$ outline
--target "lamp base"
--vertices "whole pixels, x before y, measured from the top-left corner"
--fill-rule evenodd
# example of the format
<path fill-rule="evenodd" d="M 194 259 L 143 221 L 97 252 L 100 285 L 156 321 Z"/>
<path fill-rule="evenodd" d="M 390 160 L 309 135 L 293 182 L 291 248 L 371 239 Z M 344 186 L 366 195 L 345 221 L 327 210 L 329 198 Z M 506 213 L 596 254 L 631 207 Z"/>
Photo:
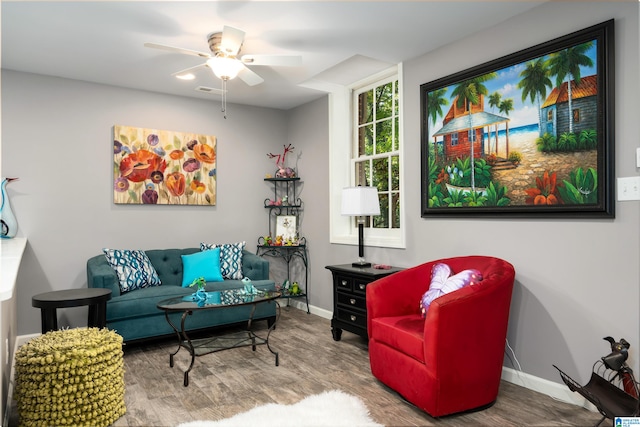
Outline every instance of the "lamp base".
<path fill-rule="evenodd" d="M 352 267 L 363 268 L 369 268 L 373 265 L 370 262 L 360 261 L 356 262 L 354 262 L 352 263 Z"/>

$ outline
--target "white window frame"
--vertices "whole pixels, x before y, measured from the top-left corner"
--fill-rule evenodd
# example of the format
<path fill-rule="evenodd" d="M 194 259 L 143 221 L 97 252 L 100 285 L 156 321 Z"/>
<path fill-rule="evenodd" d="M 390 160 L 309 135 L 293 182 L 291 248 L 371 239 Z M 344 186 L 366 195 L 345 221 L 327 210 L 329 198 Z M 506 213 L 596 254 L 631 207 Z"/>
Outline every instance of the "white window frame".
<path fill-rule="evenodd" d="M 365 233 L 364 244 L 368 246 L 395 248 L 406 248 L 406 222 L 404 187 L 403 140 L 404 142 L 402 63 L 348 86 L 333 89 L 329 95 L 329 143 L 330 151 L 329 155 L 330 205 L 330 243 L 358 245 L 358 230 L 352 217 L 348 217 L 340 215 L 341 201 L 341 193 L 343 188 L 355 185 L 355 176 L 353 151 L 355 146 L 354 139 L 354 116 L 352 99 L 354 90 L 376 83 L 379 85 L 385 79 L 393 78 L 398 80 L 400 100 L 399 105 L 399 149 L 400 187 L 399 191 L 400 203 L 400 228 L 391 228 L 385 229 L 367 228 Z"/>

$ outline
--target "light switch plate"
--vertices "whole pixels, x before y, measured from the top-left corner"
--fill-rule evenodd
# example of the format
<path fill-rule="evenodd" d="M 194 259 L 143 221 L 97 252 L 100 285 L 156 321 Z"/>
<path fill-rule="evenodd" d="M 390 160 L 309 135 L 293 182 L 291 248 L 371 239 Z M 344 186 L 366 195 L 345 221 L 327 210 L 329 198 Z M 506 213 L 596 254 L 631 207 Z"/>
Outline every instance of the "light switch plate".
<path fill-rule="evenodd" d="M 640 168 L 640 147 L 636 149 L 636 167 L 639 168 Z"/>
<path fill-rule="evenodd" d="M 621 177 L 617 178 L 617 200 L 619 201 L 640 200 L 640 176 L 635 176 L 633 177 Z"/>

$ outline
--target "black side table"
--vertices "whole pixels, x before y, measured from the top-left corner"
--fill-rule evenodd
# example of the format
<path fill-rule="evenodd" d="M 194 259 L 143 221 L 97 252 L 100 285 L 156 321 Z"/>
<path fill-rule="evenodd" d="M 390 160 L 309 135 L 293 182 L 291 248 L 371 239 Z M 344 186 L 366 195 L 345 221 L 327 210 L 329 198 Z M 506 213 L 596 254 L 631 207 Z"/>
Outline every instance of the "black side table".
<path fill-rule="evenodd" d="M 88 321 L 88 326 L 102 328 L 106 327 L 106 303 L 111 297 L 111 290 L 103 288 L 82 288 L 47 292 L 39 294 L 32 297 L 32 306 L 41 309 L 41 329 L 43 334 L 49 331 L 57 330 L 57 317 L 56 308 L 62 308 L 84 306 L 89 306 Z"/>
<path fill-rule="evenodd" d="M 340 341 L 344 329 L 368 339 L 367 328 L 366 288 L 369 283 L 404 269 L 405 268 L 393 267 L 389 269 L 375 269 L 371 267 L 362 268 L 354 267 L 350 264 L 332 265 L 324 267 L 332 272 L 333 280 L 334 307 L 331 323 L 332 333 L 334 341 Z"/>

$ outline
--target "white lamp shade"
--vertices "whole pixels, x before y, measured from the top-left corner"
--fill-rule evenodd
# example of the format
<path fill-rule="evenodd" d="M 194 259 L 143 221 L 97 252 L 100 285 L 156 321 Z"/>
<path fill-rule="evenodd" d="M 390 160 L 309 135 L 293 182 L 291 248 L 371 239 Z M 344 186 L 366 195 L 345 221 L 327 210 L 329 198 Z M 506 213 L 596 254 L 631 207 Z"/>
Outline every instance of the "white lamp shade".
<path fill-rule="evenodd" d="M 342 195 L 341 214 L 345 216 L 359 216 L 380 215 L 380 208 L 377 188 L 373 187 L 367 187 L 359 186 L 357 187 L 347 187 L 342 190 Z"/>
<path fill-rule="evenodd" d="M 243 64 L 239 61 L 235 59 L 221 56 L 211 58 L 206 61 L 209 67 L 217 77 L 223 80 L 230 80 L 235 78 L 243 67 Z"/>

